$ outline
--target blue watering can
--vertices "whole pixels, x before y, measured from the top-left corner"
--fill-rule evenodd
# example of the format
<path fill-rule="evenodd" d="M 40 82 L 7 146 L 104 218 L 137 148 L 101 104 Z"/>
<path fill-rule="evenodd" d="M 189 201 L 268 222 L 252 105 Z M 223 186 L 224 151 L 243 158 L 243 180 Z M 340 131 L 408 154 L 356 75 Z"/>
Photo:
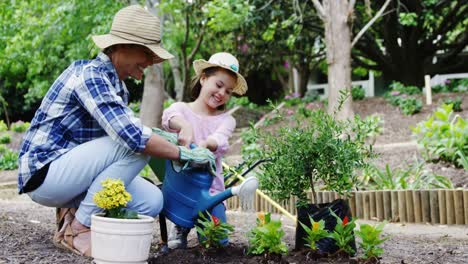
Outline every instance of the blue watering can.
<path fill-rule="evenodd" d="M 212 184 L 214 178 L 205 168 L 190 168 L 183 170 L 177 170 L 171 161 L 166 161 L 165 171 L 165 175 L 162 187 L 162 191 L 164 199 L 163 215 L 174 223 L 183 227 L 190 228 L 194 227 L 199 212 L 209 211 L 217 205 L 233 195 L 237 195 L 245 193 L 253 193 L 258 187 L 258 179 L 254 177 L 248 177 L 240 186 L 235 186 L 215 195 L 210 195 L 209 190 Z"/>

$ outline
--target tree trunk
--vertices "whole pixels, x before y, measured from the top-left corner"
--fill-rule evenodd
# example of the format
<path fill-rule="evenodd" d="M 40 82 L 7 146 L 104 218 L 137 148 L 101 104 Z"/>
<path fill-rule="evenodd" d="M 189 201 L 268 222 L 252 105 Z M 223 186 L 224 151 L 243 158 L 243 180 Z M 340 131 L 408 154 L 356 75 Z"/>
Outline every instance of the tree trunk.
<path fill-rule="evenodd" d="M 163 74 L 161 65 L 154 65 L 149 67 L 145 78 L 144 89 L 141 108 L 140 114 L 140 118 L 143 124 L 150 127 L 161 127 L 161 121 L 163 109 L 163 104 L 165 99 L 164 86 Z"/>
<path fill-rule="evenodd" d="M 176 101 L 181 101 L 183 96 L 184 82 L 183 84 L 181 69 L 180 71 L 179 57 L 175 55 L 174 59 L 169 60 L 170 65 L 171 65 L 172 74 L 174 79 L 174 87 L 175 97 Z"/>
<path fill-rule="evenodd" d="M 329 93 L 328 102 L 328 112 L 331 113 L 335 112 L 338 105 L 338 101 L 340 97 L 340 90 L 351 90 L 351 50 L 350 15 L 348 5 L 348 1 L 342 0 L 329 0 L 323 2 L 325 14 L 324 22 L 325 28 L 326 52 L 328 68 L 328 89 Z M 350 95 L 343 105 L 341 110 L 336 112 L 336 118 L 340 120 L 350 118 L 354 115 L 352 107 L 352 99 Z"/>
<path fill-rule="evenodd" d="M 140 118 L 143 124 L 150 127 L 160 127 L 163 109 L 163 105 L 165 98 L 164 88 L 163 69 L 161 64 L 156 64 L 148 67 L 144 83 L 144 88 L 141 107 L 140 114 Z M 148 0 L 146 4 L 150 12 L 157 16 L 158 10 L 154 8 L 155 4 L 154 2 Z M 161 33 L 162 31 L 163 21 L 163 17 L 161 17 Z"/>

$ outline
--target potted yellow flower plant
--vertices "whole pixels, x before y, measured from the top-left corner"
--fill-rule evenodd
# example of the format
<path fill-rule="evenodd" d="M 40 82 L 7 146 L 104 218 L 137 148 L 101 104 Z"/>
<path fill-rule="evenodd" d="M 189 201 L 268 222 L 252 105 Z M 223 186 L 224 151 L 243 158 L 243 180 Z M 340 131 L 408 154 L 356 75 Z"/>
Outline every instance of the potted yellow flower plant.
<path fill-rule="evenodd" d="M 105 210 L 103 213 L 94 214 L 91 219 L 91 236 L 92 254 L 95 263 L 146 263 L 148 257 L 153 235 L 154 218 L 138 214 L 125 208 L 128 202 L 131 201 L 131 196 L 125 189 L 124 183 L 119 179 L 109 179 L 102 181 L 103 189 L 95 194 L 93 199 L 97 206 Z"/>

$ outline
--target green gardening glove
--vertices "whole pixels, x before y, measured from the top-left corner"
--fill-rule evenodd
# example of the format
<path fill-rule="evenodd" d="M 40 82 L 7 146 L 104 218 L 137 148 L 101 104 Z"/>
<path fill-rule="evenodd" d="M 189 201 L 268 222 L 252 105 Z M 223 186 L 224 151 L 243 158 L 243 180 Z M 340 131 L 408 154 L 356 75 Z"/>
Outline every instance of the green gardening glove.
<path fill-rule="evenodd" d="M 171 143 L 176 144 L 176 146 L 178 142 L 178 138 L 176 133 L 173 133 L 162 130 L 158 128 L 154 128 L 153 126 L 152 130 L 154 133 L 164 138 Z"/>
<path fill-rule="evenodd" d="M 181 162 L 185 163 L 181 170 L 183 170 L 189 167 L 203 167 L 207 168 L 210 173 L 214 176 L 216 176 L 216 164 L 215 157 L 211 151 L 206 148 L 198 147 L 192 148 L 194 149 L 189 149 L 183 146 L 179 146 L 180 151 L 179 158 Z"/>

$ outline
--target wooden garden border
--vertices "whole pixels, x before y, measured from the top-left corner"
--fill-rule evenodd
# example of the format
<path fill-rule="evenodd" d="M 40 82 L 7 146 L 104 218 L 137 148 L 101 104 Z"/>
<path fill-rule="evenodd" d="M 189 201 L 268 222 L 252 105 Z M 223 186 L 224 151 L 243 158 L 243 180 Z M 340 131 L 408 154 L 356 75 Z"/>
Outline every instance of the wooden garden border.
<path fill-rule="evenodd" d="M 468 189 L 435 189 L 431 190 L 389 190 L 363 191 L 351 192 L 350 198 L 345 198 L 337 193 L 328 191 L 317 192 L 317 202 L 320 203 L 330 202 L 338 198 L 343 198 L 348 200 L 353 216 L 361 219 L 410 223 L 423 223 L 455 225 L 468 225 Z M 260 196 L 256 193 L 255 200 L 255 211 L 266 211 L 274 213 L 280 213 L 277 209 L 272 206 Z M 293 215 L 297 215 L 295 206 L 297 199 L 294 197 L 288 201 L 279 204 Z M 228 209 L 238 209 L 240 206 L 239 198 L 236 196 L 227 200 L 227 205 Z M 312 197 L 311 192 L 308 197 Z"/>

